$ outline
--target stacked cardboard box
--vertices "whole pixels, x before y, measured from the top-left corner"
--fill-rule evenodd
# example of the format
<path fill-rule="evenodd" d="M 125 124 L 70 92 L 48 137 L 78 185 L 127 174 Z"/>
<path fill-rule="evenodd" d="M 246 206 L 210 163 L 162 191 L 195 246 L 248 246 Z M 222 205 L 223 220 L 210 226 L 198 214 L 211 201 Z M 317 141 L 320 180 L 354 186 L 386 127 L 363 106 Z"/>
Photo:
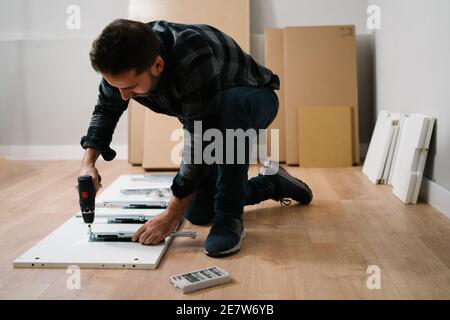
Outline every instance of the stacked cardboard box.
<path fill-rule="evenodd" d="M 321 125 L 321 121 L 329 116 L 325 113 L 321 117 L 313 116 L 315 122 L 308 122 L 308 128 L 313 132 L 308 132 L 299 127 L 299 117 L 311 115 L 311 112 L 303 114 L 301 107 L 337 107 L 348 106 L 352 117 L 350 126 L 343 135 L 351 134 L 351 164 L 358 164 L 360 160 L 359 153 L 357 80 L 355 26 L 343 26 L 291 27 L 283 29 L 272 29 L 266 30 L 266 55 L 269 67 L 283 69 L 281 74 L 282 90 L 279 94 L 284 97 L 281 114 L 273 126 L 278 128 L 285 133 L 281 140 L 281 146 L 285 142 L 285 148 L 280 148 L 280 158 L 285 160 L 290 165 L 304 165 L 299 158 L 300 153 L 308 166 L 322 166 L 326 162 L 328 166 L 341 166 L 344 162 L 340 159 L 327 159 L 324 152 L 322 159 L 317 148 L 314 154 L 306 150 L 302 152 L 300 138 L 304 135 L 319 134 L 318 130 L 332 130 L 328 127 Z M 323 140 L 321 150 L 333 149 L 335 146 L 332 140 Z M 328 136 L 334 132 L 320 133 L 324 136 Z M 326 112 L 330 109 L 322 108 L 321 112 Z M 346 128 L 346 124 L 342 123 L 341 129 Z M 279 61 L 281 55 L 284 61 Z M 341 119 L 346 119 L 343 113 Z M 282 40 L 283 46 L 278 45 Z"/>
<path fill-rule="evenodd" d="M 279 110 L 277 116 L 269 127 L 268 134 L 268 150 L 271 150 L 272 144 L 270 130 L 275 129 L 279 130 L 279 139 L 278 143 L 279 147 L 279 162 L 286 162 L 286 137 L 285 114 L 285 107 L 284 96 L 285 92 L 284 77 L 284 33 L 283 29 L 265 29 L 265 64 L 271 71 L 279 76 L 281 85 L 280 86 L 280 90 L 276 91 L 279 101 Z"/>

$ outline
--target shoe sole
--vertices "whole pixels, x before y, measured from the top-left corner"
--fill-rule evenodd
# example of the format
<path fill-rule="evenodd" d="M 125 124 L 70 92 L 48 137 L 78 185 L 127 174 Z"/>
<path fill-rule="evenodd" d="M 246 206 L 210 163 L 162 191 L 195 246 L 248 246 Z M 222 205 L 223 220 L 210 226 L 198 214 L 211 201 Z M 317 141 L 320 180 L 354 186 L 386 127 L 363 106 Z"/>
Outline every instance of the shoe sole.
<path fill-rule="evenodd" d="M 221 257 L 228 256 L 240 250 L 241 248 L 241 244 L 242 240 L 246 237 L 246 233 L 244 229 L 239 240 L 238 244 L 232 248 L 228 250 L 219 252 L 209 252 L 205 249 L 204 248 L 204 253 L 209 256 L 212 257 Z"/>

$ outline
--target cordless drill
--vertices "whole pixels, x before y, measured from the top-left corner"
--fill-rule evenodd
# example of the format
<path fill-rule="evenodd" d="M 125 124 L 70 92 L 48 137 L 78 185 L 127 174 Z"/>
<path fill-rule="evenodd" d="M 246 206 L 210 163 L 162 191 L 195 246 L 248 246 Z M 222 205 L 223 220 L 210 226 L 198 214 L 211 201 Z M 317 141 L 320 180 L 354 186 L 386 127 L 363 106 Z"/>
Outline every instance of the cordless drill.
<path fill-rule="evenodd" d="M 89 237 L 91 234 L 91 225 L 94 221 L 95 215 L 95 196 L 96 192 L 93 181 L 92 176 L 88 175 L 80 176 L 79 175 L 78 180 L 79 202 L 82 215 L 84 222 L 88 224 L 89 232 Z M 99 182 L 100 182 L 102 177 L 98 176 Z"/>

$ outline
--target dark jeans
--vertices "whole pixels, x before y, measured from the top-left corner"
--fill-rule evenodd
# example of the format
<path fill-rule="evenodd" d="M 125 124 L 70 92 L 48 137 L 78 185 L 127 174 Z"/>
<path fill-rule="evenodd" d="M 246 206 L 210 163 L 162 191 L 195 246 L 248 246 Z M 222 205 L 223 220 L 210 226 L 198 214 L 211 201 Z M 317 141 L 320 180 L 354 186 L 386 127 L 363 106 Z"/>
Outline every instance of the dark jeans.
<path fill-rule="evenodd" d="M 243 217 L 243 206 L 259 203 L 270 198 L 274 192 L 274 187 L 267 178 L 260 176 L 248 180 L 248 172 L 249 166 L 247 157 L 246 164 L 215 164 L 209 165 L 209 173 L 197 190 L 195 197 L 185 213 L 185 218 L 192 223 L 201 225 L 210 223 L 217 212 L 239 218 Z M 215 121 L 220 131 L 225 133 L 225 129 L 266 129 L 274 119 L 278 111 L 278 98 L 272 89 L 245 87 L 234 87 L 224 91 L 222 95 L 220 110 Z"/>

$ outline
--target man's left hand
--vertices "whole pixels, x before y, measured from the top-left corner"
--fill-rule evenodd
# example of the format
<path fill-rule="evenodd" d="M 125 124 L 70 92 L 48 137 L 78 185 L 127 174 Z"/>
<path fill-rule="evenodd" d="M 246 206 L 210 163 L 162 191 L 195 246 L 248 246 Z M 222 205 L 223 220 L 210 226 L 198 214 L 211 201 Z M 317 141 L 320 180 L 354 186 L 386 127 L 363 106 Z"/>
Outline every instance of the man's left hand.
<path fill-rule="evenodd" d="M 157 215 L 152 218 L 139 228 L 133 236 L 131 241 L 137 241 L 142 244 L 147 245 L 160 243 L 163 240 L 175 229 L 178 222 L 177 220 L 170 217 L 167 213 L 167 211 Z"/>

